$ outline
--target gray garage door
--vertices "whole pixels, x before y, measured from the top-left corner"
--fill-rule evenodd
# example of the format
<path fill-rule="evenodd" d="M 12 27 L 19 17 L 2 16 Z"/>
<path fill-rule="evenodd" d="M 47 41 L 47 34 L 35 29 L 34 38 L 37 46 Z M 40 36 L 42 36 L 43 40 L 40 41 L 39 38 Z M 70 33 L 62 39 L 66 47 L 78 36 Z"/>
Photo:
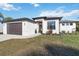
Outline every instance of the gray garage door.
<path fill-rule="evenodd" d="M 22 23 L 8 23 L 7 26 L 7 34 L 13 34 L 22 35 Z"/>

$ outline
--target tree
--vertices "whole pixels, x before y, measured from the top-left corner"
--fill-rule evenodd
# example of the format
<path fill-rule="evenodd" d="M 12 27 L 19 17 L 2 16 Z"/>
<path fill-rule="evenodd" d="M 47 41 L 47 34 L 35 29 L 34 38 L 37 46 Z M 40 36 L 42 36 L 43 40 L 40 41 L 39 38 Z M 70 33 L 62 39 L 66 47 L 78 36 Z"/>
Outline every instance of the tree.
<path fill-rule="evenodd" d="M 0 14 L 0 22 L 3 23 L 4 21 L 8 21 L 14 19 L 11 17 L 4 17 L 4 16 L 1 12 Z"/>
<path fill-rule="evenodd" d="M 4 17 L 2 13 L 0 13 L 0 22 L 3 23 L 4 19 Z"/>
<path fill-rule="evenodd" d="M 7 17 L 3 19 L 6 21 L 8 21 L 14 19 L 11 17 Z"/>
<path fill-rule="evenodd" d="M 76 30 L 79 31 L 79 22 L 77 22 L 76 25 Z"/>

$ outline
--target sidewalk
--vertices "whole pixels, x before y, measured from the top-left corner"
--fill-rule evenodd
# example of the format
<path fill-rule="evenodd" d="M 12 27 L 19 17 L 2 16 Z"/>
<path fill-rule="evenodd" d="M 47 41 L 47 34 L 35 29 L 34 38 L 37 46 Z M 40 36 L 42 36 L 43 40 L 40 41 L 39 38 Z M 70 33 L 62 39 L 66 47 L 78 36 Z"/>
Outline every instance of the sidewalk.
<path fill-rule="evenodd" d="M 11 39 L 19 39 L 26 38 L 30 38 L 41 35 L 42 34 L 37 34 L 28 36 L 16 35 L 6 35 L 0 34 L 0 42 Z"/>

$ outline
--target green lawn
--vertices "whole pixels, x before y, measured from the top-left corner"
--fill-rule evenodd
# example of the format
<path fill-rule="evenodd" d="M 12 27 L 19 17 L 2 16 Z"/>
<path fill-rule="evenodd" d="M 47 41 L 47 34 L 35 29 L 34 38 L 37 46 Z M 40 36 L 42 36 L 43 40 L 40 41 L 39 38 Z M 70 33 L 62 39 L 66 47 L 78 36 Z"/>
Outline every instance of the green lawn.
<path fill-rule="evenodd" d="M 24 56 L 29 55 L 50 55 L 48 56 L 55 55 L 59 55 L 57 56 L 64 55 L 79 55 L 79 33 L 75 33 L 73 34 L 68 34 L 54 35 L 40 35 L 40 36 L 28 39 L 13 39 L 2 42 L 0 42 L 0 55 L 26 55 Z"/>

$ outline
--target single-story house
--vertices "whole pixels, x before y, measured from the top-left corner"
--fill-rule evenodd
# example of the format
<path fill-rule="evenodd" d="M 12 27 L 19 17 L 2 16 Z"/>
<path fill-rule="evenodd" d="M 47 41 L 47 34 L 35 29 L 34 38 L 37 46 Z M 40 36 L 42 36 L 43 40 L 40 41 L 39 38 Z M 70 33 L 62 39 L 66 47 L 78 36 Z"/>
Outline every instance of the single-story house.
<path fill-rule="evenodd" d="M 53 34 L 59 34 L 60 30 L 60 19 L 61 21 L 62 17 L 37 17 L 32 19 L 36 20 L 34 21 L 38 23 L 39 23 L 39 30 L 42 31 L 43 34 L 46 34 L 50 29 L 52 33 Z M 40 23 L 41 23 L 41 24 L 40 25 Z"/>
<path fill-rule="evenodd" d="M 3 34 L 8 34 L 21 35 L 25 36 L 30 35 L 37 34 L 38 30 L 38 24 L 34 21 L 28 18 L 21 18 L 12 20 L 4 21 L 3 24 Z"/>
<path fill-rule="evenodd" d="M 64 31 L 66 33 L 71 33 L 76 31 L 76 22 L 72 21 L 64 21 L 60 20 L 63 18 L 61 17 L 36 17 L 34 18 L 32 19 L 34 20 L 27 18 L 21 18 L 12 20 L 6 21 L 3 22 L 3 34 L 9 34 L 22 35 L 24 36 L 37 34 L 40 33 L 46 34 L 47 33 L 55 34 L 59 34 L 59 33 Z"/>
<path fill-rule="evenodd" d="M 71 33 L 76 31 L 76 22 L 78 21 L 74 21 L 64 20 L 65 21 L 60 21 L 60 32 Z"/>

